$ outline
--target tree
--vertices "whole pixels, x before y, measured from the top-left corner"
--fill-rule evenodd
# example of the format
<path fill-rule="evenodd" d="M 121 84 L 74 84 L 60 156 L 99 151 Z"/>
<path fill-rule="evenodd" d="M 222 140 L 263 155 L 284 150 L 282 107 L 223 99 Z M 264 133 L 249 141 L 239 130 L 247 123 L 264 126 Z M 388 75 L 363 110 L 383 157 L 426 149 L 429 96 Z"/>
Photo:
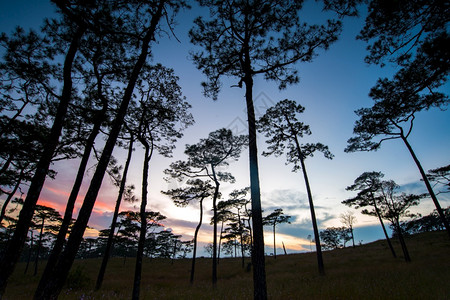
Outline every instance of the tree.
<path fill-rule="evenodd" d="M 212 283 L 214 287 L 217 282 L 217 224 L 218 220 L 217 211 L 217 200 L 219 196 L 220 181 L 234 182 L 234 177 L 229 173 L 219 171 L 220 167 L 229 165 L 229 162 L 239 158 L 242 148 L 248 144 L 248 137 L 244 135 L 235 136 L 229 129 L 223 128 L 209 133 L 208 138 L 201 139 L 197 144 L 190 145 L 186 145 L 185 153 L 189 158 L 185 161 L 178 161 L 171 163 L 170 168 L 165 170 L 166 174 L 181 181 L 185 178 L 206 178 L 214 182 L 213 209 L 213 253 L 212 276 Z"/>
<path fill-rule="evenodd" d="M 195 20 L 195 27 L 190 31 L 191 43 L 203 47 L 203 51 L 193 53 L 193 59 L 198 68 L 207 76 L 208 82 L 202 83 L 205 95 L 216 99 L 221 86 L 220 79 L 225 76 L 237 77 L 238 82 L 237 86 L 242 87 L 245 83 L 245 95 L 248 121 L 249 141 L 250 183 L 251 188 L 253 233 L 253 250 L 252 255 L 254 280 L 254 299 L 267 299 L 267 293 L 265 275 L 264 245 L 257 152 L 255 117 L 253 98 L 253 78 L 260 73 L 267 80 L 273 80 L 279 83 L 280 88 L 284 88 L 289 84 L 298 82 L 297 72 L 289 66 L 295 63 L 311 61 L 319 49 L 327 49 L 331 43 L 336 40 L 341 28 L 340 22 L 334 21 L 328 21 L 326 26 L 308 25 L 300 22 L 298 12 L 302 6 L 302 1 L 242 1 L 227 2 L 210 0 L 198 2 L 210 9 L 211 20 L 204 20 L 201 16 Z"/>
<path fill-rule="evenodd" d="M 355 197 L 342 201 L 342 203 L 348 206 L 354 206 L 355 209 L 367 207 L 373 207 L 373 210 L 370 211 L 366 209 L 363 210 L 364 213 L 370 215 L 378 217 L 386 239 L 392 254 L 394 258 L 396 258 L 396 254 L 384 225 L 382 216 L 380 210 L 378 206 L 378 194 L 380 190 L 381 184 L 381 178 L 385 176 L 380 172 L 365 172 L 356 178 L 353 185 L 346 187 L 346 190 L 353 191 L 358 191 L 358 193 Z"/>
<path fill-rule="evenodd" d="M 320 232 L 320 237 L 323 243 L 324 248 L 327 250 L 337 249 L 341 247 L 342 246 L 341 241 L 341 239 L 344 243 L 350 239 L 349 231 L 347 228 L 343 227 L 330 227 Z"/>
<path fill-rule="evenodd" d="M 273 243 L 274 241 L 274 257 L 276 260 L 276 241 L 275 237 L 276 225 L 278 224 L 287 223 L 291 224 L 289 220 L 292 216 L 284 215 L 282 207 L 277 209 L 275 209 L 275 211 L 264 217 L 263 218 L 263 224 L 266 225 L 272 226 L 273 230 L 273 234 L 274 238 Z"/>
<path fill-rule="evenodd" d="M 33 222 L 40 225 L 37 226 L 40 227 L 40 231 L 37 246 L 35 261 L 34 276 L 37 275 L 39 255 L 40 255 L 40 251 L 42 247 L 42 242 L 44 234 L 44 230 L 49 227 L 52 223 L 57 222 L 61 222 L 61 216 L 58 211 L 51 207 L 41 205 L 37 205 L 35 213 L 33 217 Z"/>
<path fill-rule="evenodd" d="M 403 252 L 405 261 L 410 262 L 411 260 L 406 244 L 404 240 L 402 230 L 400 226 L 400 217 L 412 217 L 415 215 L 408 211 L 409 208 L 419 204 L 420 200 L 426 196 L 425 194 L 420 195 L 400 193 L 402 194 L 396 195 L 396 191 L 399 187 L 394 181 L 390 180 L 381 182 L 380 191 L 381 195 L 379 199 L 379 207 L 383 218 L 388 219 L 396 230 Z"/>
<path fill-rule="evenodd" d="M 396 77 L 393 82 L 386 79 L 379 80 L 377 84 L 371 91 L 370 96 L 374 99 L 375 103 L 371 108 L 361 108 L 355 112 L 361 118 L 356 121 L 353 131 L 356 136 L 348 139 L 348 145 L 345 151 L 348 152 L 377 150 L 384 141 L 395 139 L 401 139 L 407 148 L 415 163 L 420 173 L 430 195 L 450 236 L 450 228 L 448 223 L 445 219 L 442 209 L 421 164 L 408 140 L 408 138 L 412 131 L 416 113 L 433 107 L 444 107 L 448 102 L 448 97 L 442 93 L 434 92 L 430 94 L 423 94 L 410 89 L 411 82 L 400 77 Z"/>
<path fill-rule="evenodd" d="M 0 277 L 0 297 L 4 293 L 9 276 L 11 275 L 18 260 L 29 229 L 34 211 L 48 172 L 49 167 L 58 144 L 68 107 L 72 97 L 72 74 L 73 64 L 75 60 L 80 42 L 86 30 L 86 26 L 78 26 L 73 23 L 69 25 L 74 27 L 70 34 L 66 34 L 67 44 L 67 52 L 65 52 L 62 81 L 62 91 L 60 95 L 51 95 L 58 98 L 59 102 L 57 107 L 57 111 L 51 127 L 50 133 L 47 139 L 42 152 L 36 165 L 36 169 L 34 174 L 23 205 L 13 237 L 10 241 L 0 261 L 0 268 L 2 271 Z M 49 48 L 48 56 L 50 60 L 61 50 L 53 49 Z M 56 75 L 54 69 L 50 69 L 48 74 Z"/>
<path fill-rule="evenodd" d="M 190 279 L 190 283 L 193 284 L 194 279 L 196 258 L 198 233 L 202 224 L 203 218 L 203 200 L 214 195 L 214 187 L 210 183 L 210 181 L 205 181 L 198 179 L 193 179 L 186 182 L 188 186 L 184 188 L 179 188 L 173 189 L 166 191 L 161 192 L 171 197 L 174 202 L 176 206 L 182 207 L 186 206 L 193 201 L 198 200 L 199 204 L 200 211 L 199 215 L 199 222 L 195 229 L 193 243 L 193 252 L 191 268 Z"/>
<path fill-rule="evenodd" d="M 438 185 L 442 185 L 445 189 L 435 194 L 446 193 L 450 192 L 450 163 L 449 165 L 434 169 L 429 170 L 427 174 L 426 175 L 430 182 L 434 182 L 434 186 Z"/>
<path fill-rule="evenodd" d="M 268 109 L 264 115 L 257 121 L 258 130 L 263 133 L 269 138 L 265 143 L 269 144 L 267 152 L 263 152 L 263 155 L 268 156 L 273 154 L 279 156 L 286 153 L 287 163 L 294 163 L 293 172 L 302 169 L 308 196 L 312 222 L 316 244 L 316 250 L 319 270 L 319 274 L 324 275 L 325 273 L 321 250 L 319 234 L 315 213 L 311 190 L 305 164 L 305 159 L 310 156 L 312 157 L 315 151 L 321 151 L 327 159 L 332 159 L 333 156 L 326 145 L 319 143 L 313 143 L 301 144 L 298 139 L 311 134 L 309 126 L 298 120 L 297 114 L 303 113 L 305 108 L 293 101 L 285 99 L 279 102 L 274 106 Z"/>
<path fill-rule="evenodd" d="M 100 269 L 97 278 L 95 288 L 96 290 L 100 289 L 102 284 L 107 265 L 111 252 L 113 245 L 114 236 L 117 223 L 117 220 L 122 199 L 124 198 L 124 193 L 127 197 L 125 199 L 133 203 L 136 200 L 132 194 L 132 189 L 135 186 L 129 186 L 127 189 L 126 183 L 128 171 L 131 160 L 133 149 L 133 145 L 135 137 L 131 131 L 129 140 L 127 156 L 124 169 L 121 178 L 117 178 L 116 185 L 120 186 L 119 187 L 119 192 L 117 197 L 110 229 L 108 234 L 108 238 Z"/>
<path fill-rule="evenodd" d="M 139 106 L 130 108 L 131 111 L 128 122 L 128 126 L 135 134 L 137 139 L 144 148 L 144 153 L 141 201 L 140 212 L 142 220 L 146 213 L 148 189 L 149 164 L 155 149 L 161 155 L 167 157 L 171 156 L 172 150 L 177 139 L 182 137 L 182 130 L 193 123 L 193 119 L 191 114 L 186 111 L 191 107 L 184 99 L 181 93 L 181 89 L 178 83 L 178 77 L 175 76 L 172 69 L 167 69 L 160 65 L 156 65 L 155 67 L 147 68 L 142 81 L 136 85 L 140 95 Z M 133 299 L 139 299 L 142 268 L 142 261 L 146 236 L 146 223 L 144 222 L 141 227 L 136 263 L 134 284 L 133 289 Z"/>
<path fill-rule="evenodd" d="M 108 29 L 106 33 L 114 38 L 123 31 L 126 36 L 128 54 L 124 56 L 124 60 L 128 57 L 132 57 L 129 70 L 127 74 L 127 81 L 121 84 L 124 88 L 121 100 L 119 105 L 100 159 L 92 178 L 77 219 L 72 230 L 65 249 L 55 267 L 51 277 L 45 281 L 45 289 L 35 298 L 55 299 L 60 292 L 77 252 L 94 205 L 108 164 L 126 115 L 129 104 L 132 98 L 134 89 L 150 52 L 150 44 L 159 28 L 158 25 L 162 17 L 167 16 L 166 20 L 170 21 L 172 17 L 167 14 L 172 10 L 175 14 L 185 3 L 181 1 L 175 3 L 165 0 L 161 0 L 150 3 L 135 3 L 125 6 L 119 6 L 120 11 L 116 12 L 115 16 L 119 16 L 121 21 L 110 19 L 101 24 Z M 60 8 L 70 16 L 72 7 L 67 7 L 61 3 Z M 108 12 L 115 7 L 106 7 L 102 12 Z"/>
<path fill-rule="evenodd" d="M 358 136 L 349 140 L 348 151 L 365 150 L 376 150 L 384 140 L 398 138 L 402 139 L 416 164 L 450 238 L 450 227 L 445 218 L 443 211 L 420 163 L 407 139 L 412 129 L 415 113 L 434 107 L 441 108 L 448 104 L 448 96 L 435 90 L 447 83 L 450 66 L 448 20 L 444 15 L 448 10 L 448 5 L 440 0 L 422 1 L 415 0 L 390 2 L 370 1 L 369 10 L 365 26 L 358 38 L 370 43 L 368 47 L 369 54 L 366 58 L 366 62 L 384 65 L 387 60 L 401 67 L 392 80 L 380 79 L 371 92 L 371 96 L 377 103 L 370 109 L 361 109 L 355 112 L 362 118 L 355 124 L 354 133 Z M 370 141 L 377 135 L 386 136 L 378 142 Z M 401 123 L 409 123 L 409 127 L 403 128 Z"/>
<path fill-rule="evenodd" d="M 356 222 L 356 218 L 353 213 L 354 212 L 348 211 L 346 212 L 341 214 L 340 217 L 341 223 L 348 228 L 350 233 L 352 242 L 353 244 L 353 248 L 355 247 L 353 230 L 353 226 Z"/>

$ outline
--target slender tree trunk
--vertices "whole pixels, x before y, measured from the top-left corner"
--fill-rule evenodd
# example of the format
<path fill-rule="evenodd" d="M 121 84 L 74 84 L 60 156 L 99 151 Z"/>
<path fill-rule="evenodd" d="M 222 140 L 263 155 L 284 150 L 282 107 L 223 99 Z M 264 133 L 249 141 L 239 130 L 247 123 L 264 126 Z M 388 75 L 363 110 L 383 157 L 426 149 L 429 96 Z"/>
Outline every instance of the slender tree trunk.
<path fill-rule="evenodd" d="M 145 152 L 143 168 L 142 195 L 140 210 L 140 214 L 141 224 L 140 233 L 136 258 L 134 281 L 132 295 L 132 300 L 138 300 L 140 295 L 140 287 L 142 271 L 142 266 L 144 247 L 146 238 L 147 230 L 147 224 L 146 211 L 148 188 L 148 177 L 149 163 L 153 149 L 151 151 L 149 146 L 146 141 L 140 140 L 145 147 Z"/>
<path fill-rule="evenodd" d="M 38 268 L 38 264 L 42 242 L 43 231 L 45 222 L 45 218 L 43 218 L 41 226 L 39 238 L 37 246 L 35 261 L 33 277 L 37 275 Z"/>
<path fill-rule="evenodd" d="M 260 195 L 260 189 L 258 163 L 255 116 L 253 100 L 253 82 L 249 59 L 249 53 L 246 56 L 246 75 L 244 79 L 246 90 L 245 97 L 246 99 L 249 135 L 249 154 L 250 176 L 250 183 L 252 210 L 253 234 L 252 260 L 253 270 L 254 298 L 256 300 L 263 300 L 267 299 L 267 291 L 265 265 L 264 246 L 264 240 L 262 216 L 262 209 Z"/>
<path fill-rule="evenodd" d="M 217 262 L 219 265 L 220 260 L 221 248 L 222 240 L 222 236 L 224 224 L 224 222 L 222 219 L 221 224 L 221 228 L 219 237 L 218 252 Z"/>
<path fill-rule="evenodd" d="M 351 226 L 350 225 L 351 236 L 352 240 L 353 248 L 355 248 L 354 235 L 353 231 L 353 227 Z"/>
<path fill-rule="evenodd" d="M 131 133 L 128 152 L 126 161 L 123 172 L 122 178 L 119 189 L 119 193 L 117 198 L 113 216 L 109 234 L 105 251 L 102 262 L 97 279 L 96 283 L 95 290 L 99 290 L 101 288 L 104 276 L 106 269 L 110 256 L 111 251 L 113 247 L 115 230 L 120 207 L 126 185 L 127 175 L 132 155 L 134 138 L 133 134 Z"/>
<path fill-rule="evenodd" d="M 396 220 L 395 219 L 394 224 L 397 229 L 397 232 L 398 236 L 401 246 L 404 256 L 405 261 L 407 262 L 411 262 L 411 259 L 404 239 L 403 233 L 398 220 Z"/>
<path fill-rule="evenodd" d="M 216 287 L 217 283 L 217 206 L 216 204 L 219 193 L 219 188 L 220 184 L 216 177 L 215 170 L 213 165 L 211 165 L 211 167 L 213 179 L 215 183 L 215 189 L 213 199 L 213 251 L 212 272 L 212 284 L 214 288 Z"/>
<path fill-rule="evenodd" d="M 29 265 L 31 261 L 32 250 L 34 241 L 34 237 L 32 229 L 30 232 L 31 232 L 31 236 L 30 245 L 27 261 L 26 267 L 25 268 L 24 273 L 25 275 L 28 271 Z"/>
<path fill-rule="evenodd" d="M 374 197 L 372 193 L 371 195 L 372 199 L 375 210 L 376 213 L 381 225 L 387 242 L 392 254 L 395 259 L 397 256 L 390 239 L 388 235 L 383 221 L 377 205 Z"/>
<path fill-rule="evenodd" d="M 286 256 L 287 254 L 287 253 L 283 240 L 282 242 L 284 253 Z"/>
<path fill-rule="evenodd" d="M 274 257 L 276 260 L 276 243 L 275 230 L 275 226 L 276 226 L 274 223 L 273 228 L 273 234 L 274 250 Z"/>
<path fill-rule="evenodd" d="M 103 109 L 98 112 L 94 125 L 90 134 L 89 134 L 79 166 L 73 187 L 70 194 L 67 202 L 63 219 L 54 245 L 35 293 L 35 297 L 38 297 L 43 291 L 45 283 L 51 275 L 59 257 L 63 249 L 72 219 L 74 207 L 79 193 L 90 156 L 96 138 L 99 132 L 106 113 L 107 103 L 104 103 Z"/>
<path fill-rule="evenodd" d="M 449 223 L 447 220 L 438 200 L 424 171 L 419 161 L 407 139 L 402 132 L 401 137 L 403 141 L 411 155 L 415 163 L 418 168 L 424 182 L 428 191 L 428 192 L 434 203 L 441 220 L 445 227 L 448 235 L 450 239 L 450 228 Z"/>
<path fill-rule="evenodd" d="M 162 11 L 165 1 L 161 0 L 158 7 L 158 12 L 152 18 L 151 25 L 142 41 L 141 52 L 135 65 L 131 73 L 129 81 L 124 93 L 123 98 L 104 147 L 103 151 L 87 192 L 78 216 L 71 233 L 64 251 L 56 266 L 52 277 L 47 281 L 44 293 L 41 297 L 34 297 L 37 299 L 56 299 L 60 293 L 74 260 L 90 217 L 93 208 L 106 170 L 113 150 L 125 117 L 129 103 L 131 100 L 136 82 L 143 66 L 149 54 L 149 43 L 153 38 L 156 27 L 162 15 Z"/>
<path fill-rule="evenodd" d="M 26 239 L 27 235 L 38 199 L 46 178 L 49 167 L 58 144 L 71 98 L 72 88 L 72 66 L 78 49 L 79 43 L 86 29 L 81 27 L 77 30 L 72 40 L 65 58 L 63 70 L 63 76 L 64 84 L 57 110 L 51 130 L 38 163 L 24 202 L 16 227 L 13 237 L 8 244 L 0 263 L 0 299 L 5 291 L 8 279 L 13 272 Z"/>
<path fill-rule="evenodd" d="M 6 214 L 6 209 L 8 205 L 12 199 L 19 187 L 22 181 L 23 171 L 24 170 L 22 170 L 12 191 L 8 193 L 8 195 L 4 203 L 3 204 L 0 214 L 0 224 L 1 224 Z"/>
<path fill-rule="evenodd" d="M 194 281 L 195 266 L 196 260 L 197 243 L 198 233 L 202 224 L 203 216 L 203 202 L 204 198 L 202 197 L 199 202 L 200 212 L 200 216 L 198 225 L 196 227 L 194 234 L 194 239 L 193 254 L 191 267 L 190 280 L 190 284 L 192 285 Z"/>
<path fill-rule="evenodd" d="M 244 250 L 243 235 L 242 233 L 243 227 L 241 223 L 240 214 L 238 209 L 238 219 L 240 230 L 240 234 L 239 232 L 240 237 L 241 255 L 242 259 L 241 260 L 242 268 L 246 267 L 245 266 L 245 254 Z"/>
<path fill-rule="evenodd" d="M 295 138 L 296 145 L 300 160 L 308 196 L 309 203 L 311 216 L 315 240 L 318 265 L 319 273 L 321 276 L 325 275 L 325 271 L 322 253 L 320 241 L 320 237 L 318 229 L 317 223 L 314 206 L 310 186 L 303 155 L 297 138 Z"/>

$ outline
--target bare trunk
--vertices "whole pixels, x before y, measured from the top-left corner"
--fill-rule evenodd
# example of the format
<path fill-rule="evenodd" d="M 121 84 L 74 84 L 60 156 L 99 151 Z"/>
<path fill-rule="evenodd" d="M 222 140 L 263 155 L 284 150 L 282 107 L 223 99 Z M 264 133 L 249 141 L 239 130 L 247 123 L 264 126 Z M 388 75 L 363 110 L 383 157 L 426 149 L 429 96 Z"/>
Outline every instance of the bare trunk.
<path fill-rule="evenodd" d="M 195 271 L 196 254 L 197 248 L 197 241 L 198 233 L 202 224 L 203 216 L 203 198 L 201 198 L 199 202 L 200 212 L 200 217 L 199 222 L 195 230 L 194 237 L 193 255 L 192 260 L 191 269 L 190 280 L 190 284 L 193 284 Z"/>
<path fill-rule="evenodd" d="M 403 233 L 398 220 L 395 220 L 394 222 L 395 228 L 396 226 L 398 236 L 401 246 L 404 256 L 405 261 L 407 262 L 411 262 L 411 259 L 405 242 L 404 239 Z"/>
<path fill-rule="evenodd" d="M 38 264 L 40 253 L 41 248 L 42 244 L 43 231 L 45 222 L 45 219 L 43 218 L 41 226 L 39 238 L 37 246 L 35 261 L 33 277 L 37 275 L 38 268 Z"/>
<path fill-rule="evenodd" d="M 148 176 L 149 162 L 151 155 L 150 149 L 149 145 L 142 141 L 145 147 L 145 152 L 143 170 L 142 193 L 142 197 L 140 209 L 140 214 L 141 226 L 136 259 L 134 281 L 132 295 L 132 300 L 138 300 L 140 295 L 140 287 L 142 271 L 142 264 L 144 248 L 146 238 L 147 228 L 146 207 L 147 203 L 148 185 Z"/>
<path fill-rule="evenodd" d="M 434 203 L 441 220 L 442 224 L 443 223 L 449 237 L 450 239 L 450 228 L 449 223 L 447 220 L 438 200 L 424 171 L 416 155 L 411 146 L 407 140 L 407 139 L 402 133 L 401 137 L 403 141 L 408 149 L 415 163 L 418 168 L 424 182 L 428 191 L 428 192 Z"/>
<path fill-rule="evenodd" d="M 274 223 L 273 228 L 273 234 L 274 250 L 274 257 L 276 260 L 276 240 L 275 233 L 276 235 L 275 229 L 276 225 Z"/>
<path fill-rule="evenodd" d="M 212 283 L 213 287 L 216 287 L 217 281 L 217 206 L 216 204 L 219 193 L 219 188 L 220 184 L 216 177 L 215 170 L 213 165 L 211 165 L 212 173 L 215 184 L 215 189 L 213 199 L 213 251 L 212 272 Z"/>
<path fill-rule="evenodd" d="M 13 238 L 9 242 L 0 263 L 0 299 L 5 291 L 8 279 L 13 272 L 16 264 L 20 256 L 32 219 L 36 205 L 46 178 L 49 167 L 58 144 L 71 98 L 72 88 L 72 67 L 78 48 L 80 40 L 85 31 L 85 28 L 78 28 L 72 40 L 64 62 L 63 76 L 64 84 L 62 92 L 53 124 L 42 154 L 37 164 L 35 173 L 33 177 L 17 223 Z"/>
<path fill-rule="evenodd" d="M 117 198 L 116 203 L 109 234 L 105 251 L 102 262 L 97 279 L 95 289 L 98 290 L 101 288 L 108 261 L 110 257 L 111 251 L 113 247 L 114 237 L 115 230 L 120 207 L 126 185 L 127 175 L 132 155 L 134 138 L 133 134 L 131 134 L 130 139 L 129 148 L 127 158 L 123 172 L 122 178 L 119 189 L 119 193 Z"/>
<path fill-rule="evenodd" d="M 385 236 L 387 242 L 393 256 L 395 258 L 397 257 L 394 249 L 390 239 L 388 235 L 383 221 L 375 200 L 373 195 L 372 195 L 375 211 L 380 222 Z"/>
<path fill-rule="evenodd" d="M 246 90 L 245 96 L 246 100 L 248 121 L 249 139 L 249 153 L 250 175 L 250 183 L 252 210 L 253 232 L 252 262 L 253 268 L 254 300 L 263 300 L 267 299 L 267 292 L 265 267 L 264 244 L 263 226 L 262 217 L 262 209 L 260 195 L 260 189 L 257 150 L 255 115 L 253 101 L 253 96 L 252 92 L 253 88 L 253 80 L 250 71 L 250 65 L 248 61 L 247 66 L 247 73 L 244 79 Z"/>
<path fill-rule="evenodd" d="M 319 273 L 321 276 L 325 275 L 325 271 L 322 253 L 320 241 L 320 237 L 318 229 L 317 223 L 312 195 L 308 178 L 306 168 L 304 161 L 304 157 L 299 143 L 296 137 L 295 139 L 296 145 L 301 164 L 301 167 L 304 177 L 309 203 L 312 222 L 315 241 Z"/>

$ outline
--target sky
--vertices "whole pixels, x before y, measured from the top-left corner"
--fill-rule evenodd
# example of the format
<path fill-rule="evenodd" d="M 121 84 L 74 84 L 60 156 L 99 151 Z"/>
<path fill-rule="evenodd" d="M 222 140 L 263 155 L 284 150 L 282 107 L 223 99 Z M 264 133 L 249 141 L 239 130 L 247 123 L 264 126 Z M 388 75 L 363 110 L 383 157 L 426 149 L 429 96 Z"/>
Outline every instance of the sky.
<path fill-rule="evenodd" d="M 402 186 L 402 190 L 412 193 L 422 193 L 426 191 L 417 168 L 402 142 L 397 140 L 387 142 L 376 152 L 345 153 L 344 149 L 350 137 L 357 117 L 354 111 L 359 108 L 372 106 L 372 101 L 367 95 L 379 77 L 389 77 L 396 71 L 391 66 L 383 67 L 365 64 L 364 58 L 367 53 L 365 43 L 355 39 L 364 24 L 364 18 L 345 19 L 343 32 L 338 41 L 332 45 L 328 51 L 322 51 L 311 63 L 295 64 L 300 76 L 300 83 L 279 92 L 276 83 L 264 81 L 261 76 L 254 79 L 254 100 L 257 117 L 262 115 L 267 108 L 284 99 L 294 100 L 306 108 L 300 120 L 310 125 L 313 134 L 303 142 L 320 142 L 328 145 L 335 158 L 329 160 L 318 154 L 306 161 L 319 227 L 342 226 L 338 216 L 347 211 L 353 211 L 357 219 L 355 226 L 355 243 L 365 243 L 384 238 L 377 218 L 365 216 L 352 208 L 345 206 L 340 202 L 355 195 L 345 190 L 362 173 L 368 171 L 382 171 L 387 179 L 392 179 Z M 191 239 L 198 220 L 198 208 L 195 203 L 185 208 L 178 208 L 159 191 L 178 187 L 178 182 L 165 182 L 163 172 L 173 161 L 186 158 L 183 153 L 186 144 L 192 144 L 207 136 L 209 132 L 225 127 L 237 134 L 247 134 L 244 90 L 231 86 L 237 84 L 236 78 L 224 78 L 222 90 L 217 101 L 203 97 L 200 83 L 206 79 L 189 58 L 189 51 L 200 50 L 189 43 L 188 32 L 195 17 L 208 12 L 196 7 L 180 14 L 175 32 L 178 39 L 163 37 L 153 49 L 153 62 L 173 68 L 188 102 L 192 105 L 191 111 L 197 123 L 184 131 L 184 137 L 179 140 L 172 159 L 155 155 L 150 163 L 149 198 L 147 209 L 160 212 L 167 217 L 163 224 L 177 234 L 182 234 L 184 240 Z M 266 215 L 278 208 L 283 208 L 285 214 L 292 216 L 292 223 L 277 226 L 277 253 L 281 253 L 281 242 L 285 243 L 288 253 L 311 250 L 307 235 L 313 235 L 305 184 L 301 173 L 291 173 L 292 166 L 285 165 L 285 157 L 260 157 L 259 162 L 262 206 Z M 450 132 L 450 112 L 433 109 L 417 114 L 410 142 L 425 171 L 449 164 Z M 27 28 L 39 28 L 42 18 L 54 14 L 54 6 L 42 0 L 17 0 L 13 1 L 0 1 L 0 31 L 8 33 L 17 25 Z M 47 179 L 38 203 L 53 206 L 62 212 L 72 186 L 78 165 L 77 159 L 53 165 L 58 174 L 55 180 Z M 96 230 L 107 228 L 110 224 L 117 192 L 110 179 L 105 176 L 89 225 L 94 228 L 87 231 L 87 235 L 95 235 Z M 220 189 L 225 198 L 233 189 L 240 189 L 249 185 L 248 150 L 244 150 L 239 161 L 231 163 L 227 170 L 237 178 L 236 183 L 232 185 L 222 184 Z M 137 187 L 136 194 L 140 197 L 142 150 L 138 145 L 133 157 L 129 179 Z M 315 21 L 323 16 L 316 1 L 306 1 L 302 15 L 306 21 Z M 212 241 L 212 232 L 209 224 L 211 200 L 204 203 L 208 216 L 204 220 L 199 238 L 202 244 Z M 431 199 L 426 197 L 413 211 L 427 215 L 435 208 Z M 92 161 L 75 208 L 77 213 L 94 170 Z M 273 252 L 271 230 L 268 226 L 265 237 L 267 254 Z M 450 205 L 450 198 L 442 193 L 439 197 L 442 208 Z M 258 135 L 258 149 L 260 154 L 266 147 L 262 135 Z M 124 163 L 125 151 L 116 148 L 114 155 Z M 122 204 L 121 210 L 138 209 L 138 204 Z M 440 90 L 448 94 L 450 88 L 448 84 Z"/>

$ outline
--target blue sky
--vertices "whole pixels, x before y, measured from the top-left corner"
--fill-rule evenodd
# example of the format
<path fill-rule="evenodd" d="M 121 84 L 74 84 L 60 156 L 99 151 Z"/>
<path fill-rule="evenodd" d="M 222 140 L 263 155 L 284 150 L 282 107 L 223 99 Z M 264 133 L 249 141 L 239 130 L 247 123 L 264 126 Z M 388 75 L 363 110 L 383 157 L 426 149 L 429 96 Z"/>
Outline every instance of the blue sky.
<path fill-rule="evenodd" d="M 341 201 L 354 195 L 344 190 L 364 171 L 382 171 L 387 179 L 392 179 L 412 192 L 425 192 L 425 187 L 420 181 L 420 174 L 402 142 L 398 140 L 387 142 L 376 152 L 344 153 L 347 139 L 351 137 L 356 116 L 354 110 L 372 105 L 372 100 L 368 96 L 369 91 L 379 77 L 390 77 L 395 70 L 389 67 L 382 68 L 364 63 L 366 43 L 355 39 L 364 22 L 363 18 L 345 19 L 343 33 L 327 52 L 323 52 L 311 63 L 294 65 L 299 71 L 300 83 L 280 92 L 275 84 L 256 76 L 254 89 L 256 113 L 260 115 L 268 107 L 283 99 L 292 99 L 307 108 L 301 120 L 311 126 L 312 135 L 304 141 L 321 142 L 328 145 L 335 158 L 329 161 L 319 154 L 306 161 L 320 229 L 332 226 L 341 226 L 338 215 L 352 209 L 342 205 Z M 187 99 L 191 104 L 196 124 L 185 131 L 185 135 L 178 143 L 173 158 L 154 157 L 151 162 L 149 183 L 150 195 L 148 209 L 158 211 L 167 216 L 166 226 L 171 228 L 178 234 L 183 234 L 185 239 L 191 239 L 198 217 L 197 207 L 177 208 L 160 191 L 175 187 L 177 183 L 163 181 L 163 171 L 174 160 L 183 158 L 184 145 L 195 143 L 210 132 L 225 126 L 237 133 L 246 133 L 246 120 L 244 90 L 229 87 L 237 83 L 235 79 L 225 79 L 218 101 L 203 98 L 200 82 L 206 79 L 189 59 L 189 51 L 196 50 L 189 42 L 187 32 L 192 26 L 192 19 L 205 11 L 197 8 L 181 13 L 175 32 L 180 42 L 173 38 L 162 38 L 154 48 L 153 61 L 173 68 L 180 79 L 180 84 Z M 302 173 L 293 173 L 283 157 L 272 158 L 259 157 L 263 209 L 268 213 L 279 207 L 283 208 L 286 214 L 293 216 L 294 223 L 278 227 L 277 241 L 286 243 L 289 252 L 310 249 L 306 237 L 313 232 Z M 410 141 L 425 170 L 449 164 L 450 133 L 450 112 L 434 110 L 417 114 L 416 122 Z M 44 1 L 22 1 L 0 1 L 0 30 L 9 33 L 17 25 L 32 27 L 40 26 L 42 17 L 51 14 L 53 7 Z M 47 180 L 41 199 L 54 203 L 58 208 L 62 206 L 71 187 L 77 166 L 77 160 L 54 165 L 60 172 L 54 181 Z M 96 229 L 109 227 L 116 191 L 106 177 L 90 223 Z M 366 242 L 384 238 L 377 219 L 361 215 L 355 210 L 357 219 L 355 240 Z M 239 189 L 248 185 L 248 153 L 244 150 L 239 161 L 231 163 L 228 170 L 236 176 L 237 182 L 233 185 L 223 184 L 222 192 L 225 196 L 234 189 Z M 141 158 L 138 146 L 132 164 L 131 180 L 138 188 L 141 182 Z M 320 19 L 321 13 L 316 1 L 306 1 L 304 13 L 306 21 Z M 434 208 L 431 199 L 427 198 L 414 210 L 428 215 Z M 211 239 L 209 222 L 205 220 L 200 238 L 205 242 Z M 271 252 L 271 228 L 267 228 L 267 252 Z M 449 196 L 439 197 L 442 208 L 450 205 Z M 258 145 L 260 154 L 266 146 L 260 135 Z M 114 154 L 121 159 L 126 154 L 118 149 Z M 450 90 L 448 83 L 442 90 L 448 94 Z M 211 203 L 205 202 L 205 206 L 208 211 Z M 122 209 L 134 207 L 129 204 Z"/>

